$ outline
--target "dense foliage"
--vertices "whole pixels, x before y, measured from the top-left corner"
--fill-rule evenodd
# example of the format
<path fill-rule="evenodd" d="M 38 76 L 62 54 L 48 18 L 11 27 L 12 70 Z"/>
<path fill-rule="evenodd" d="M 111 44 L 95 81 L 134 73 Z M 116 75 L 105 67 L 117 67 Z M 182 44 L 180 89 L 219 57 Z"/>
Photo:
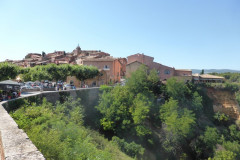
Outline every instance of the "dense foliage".
<path fill-rule="evenodd" d="M 150 155 L 154 155 L 158 159 L 209 159 L 230 159 L 239 159 L 240 133 L 239 128 L 234 123 L 227 115 L 220 113 L 214 113 L 211 101 L 206 94 L 205 88 L 200 85 L 196 85 L 189 82 L 178 81 L 173 78 L 169 79 L 166 84 L 162 84 L 159 80 L 156 71 L 148 71 L 146 67 L 142 66 L 128 79 L 125 86 L 118 86 L 111 88 L 104 86 L 100 98 L 99 104 L 96 108 L 98 109 L 102 116 L 100 120 L 103 132 L 107 137 L 115 139 L 116 136 L 129 143 L 136 143 L 144 148 L 146 152 L 140 157 L 148 160 Z M 127 154 L 131 156 L 125 149 L 121 149 Z"/>
<path fill-rule="evenodd" d="M 32 140 L 48 159 L 127 159 L 126 155 L 122 154 L 122 152 L 135 159 L 183 159 L 235 160 L 240 159 L 240 121 L 234 121 L 229 116 L 219 112 L 214 113 L 211 99 L 207 96 L 205 86 L 181 81 L 171 78 L 164 84 L 160 82 L 156 70 L 149 71 L 145 66 L 141 66 L 127 81 L 125 86 L 120 86 L 110 87 L 105 85 L 100 88 L 100 98 L 94 112 L 97 116 L 92 116 L 94 127 L 110 141 L 105 140 L 97 133 L 84 127 L 88 123 L 83 123 L 84 112 L 79 102 L 70 100 L 52 105 L 44 100 L 42 104 L 29 104 L 25 103 L 22 108 L 12 113 L 20 127 L 24 129 Z M 236 90 L 236 97 L 240 99 L 240 93 Z M 234 82 L 228 82 L 231 86 Z"/>
<path fill-rule="evenodd" d="M 10 63 L 4 62 L 2 63 L 0 63 L 0 81 L 12 79 L 15 79 L 16 77 L 20 72 L 20 68 L 17 66 Z"/>
<path fill-rule="evenodd" d="M 94 131 L 89 129 L 86 129 L 83 125 L 84 110 L 80 103 L 80 100 L 72 101 L 74 100 L 69 99 L 62 104 L 58 102 L 54 105 L 46 101 L 44 98 L 42 104 L 30 103 L 26 101 L 21 108 L 11 114 L 20 127 L 25 131 L 33 142 L 37 147 L 44 155 L 45 159 L 58 159 L 73 160 L 80 159 L 78 160 L 87 159 L 97 160 L 101 159 L 105 160 L 116 159 L 131 159 L 125 155 L 117 149 L 117 144 L 111 143 Z M 137 153 L 139 146 L 133 144 L 129 144 L 134 146 Z"/>
<path fill-rule="evenodd" d="M 217 76 L 221 76 L 225 78 L 228 82 L 233 82 L 240 83 L 240 73 L 234 73 L 229 72 L 225 73 L 210 73 Z"/>
<path fill-rule="evenodd" d="M 61 80 L 65 81 L 68 75 L 69 76 L 76 76 L 77 79 L 82 80 L 93 78 L 99 74 L 97 67 L 91 66 L 87 66 L 81 65 L 83 66 L 66 64 L 58 65 L 54 64 L 40 65 L 30 68 L 23 68 L 13 64 L 5 62 L 1 63 L 0 64 L 0 81 L 5 80 L 14 79 L 20 74 L 21 79 L 24 81 L 36 81 L 47 80 L 56 81 Z"/>
<path fill-rule="evenodd" d="M 48 64 L 46 65 L 40 66 L 36 66 L 31 68 L 27 68 L 23 70 L 23 75 L 22 73 L 21 78 L 25 81 L 47 80 L 56 81 L 61 80 L 65 81 L 68 75 L 69 76 L 76 76 L 79 80 L 83 80 L 87 79 L 92 78 L 98 75 L 98 73 L 99 73 L 97 68 L 92 66 L 84 66 L 74 65 L 64 64 L 60 65 L 52 64 Z"/>

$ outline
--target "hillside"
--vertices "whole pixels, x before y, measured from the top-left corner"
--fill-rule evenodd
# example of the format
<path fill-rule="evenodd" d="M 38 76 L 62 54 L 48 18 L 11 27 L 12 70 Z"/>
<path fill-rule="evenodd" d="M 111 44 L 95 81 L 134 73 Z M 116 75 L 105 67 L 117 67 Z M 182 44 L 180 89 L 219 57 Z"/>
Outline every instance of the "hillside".
<path fill-rule="evenodd" d="M 223 113 L 227 115 L 231 118 L 236 120 L 240 120 L 240 108 L 235 96 L 233 92 L 225 90 L 216 89 L 212 88 L 208 88 L 207 94 L 213 101 L 213 108 L 214 112 L 219 112 Z"/>
<path fill-rule="evenodd" d="M 12 116 L 21 128 L 23 128 L 30 138 L 43 154 L 49 159 L 75 159 L 79 157 L 82 159 L 106 159 L 130 159 L 130 157 L 137 159 L 150 160 L 181 159 L 185 160 L 198 159 L 220 160 L 224 158 L 228 160 L 235 160 L 240 159 L 240 126 L 238 105 L 236 100 L 238 96 L 234 97 L 234 91 L 239 92 L 239 88 L 234 87 L 233 91 L 230 85 L 224 85 L 225 88 L 214 89 L 205 84 L 195 84 L 188 82 L 178 81 L 174 78 L 168 79 L 166 83 L 161 83 L 155 70 L 148 72 L 146 66 L 141 66 L 137 71 L 132 73 L 125 86 L 102 86 L 99 91 L 99 99 L 95 101 L 96 105 L 83 105 L 89 102 L 93 102 L 92 97 L 98 95 L 97 93 L 87 95 L 84 90 L 81 94 L 77 94 L 73 91 L 74 94 L 66 94 L 62 91 L 59 102 L 51 104 L 45 100 L 38 101 L 24 102 L 21 108 L 11 113 Z M 80 97 L 83 101 L 68 99 L 70 95 Z M 45 96 L 51 100 L 52 96 Z"/>
<path fill-rule="evenodd" d="M 215 73 L 213 72 L 218 73 L 224 73 L 228 72 L 235 73 L 240 73 L 240 70 L 236 70 L 226 69 L 204 69 L 204 73 Z M 192 69 L 192 73 L 194 74 L 195 73 L 201 73 L 202 69 Z"/>

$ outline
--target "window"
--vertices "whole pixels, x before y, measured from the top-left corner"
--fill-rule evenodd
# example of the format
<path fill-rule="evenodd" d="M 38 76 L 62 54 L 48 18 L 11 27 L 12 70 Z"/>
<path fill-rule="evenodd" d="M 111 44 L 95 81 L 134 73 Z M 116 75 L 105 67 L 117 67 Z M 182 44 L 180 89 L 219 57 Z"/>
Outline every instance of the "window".
<path fill-rule="evenodd" d="M 111 68 L 107 65 L 106 66 L 105 64 L 103 69 L 105 70 L 109 70 Z"/>
<path fill-rule="evenodd" d="M 157 70 L 157 74 L 160 75 L 160 70 Z"/>
<path fill-rule="evenodd" d="M 163 72 L 168 75 L 169 73 L 170 75 L 170 71 L 167 69 Z"/>

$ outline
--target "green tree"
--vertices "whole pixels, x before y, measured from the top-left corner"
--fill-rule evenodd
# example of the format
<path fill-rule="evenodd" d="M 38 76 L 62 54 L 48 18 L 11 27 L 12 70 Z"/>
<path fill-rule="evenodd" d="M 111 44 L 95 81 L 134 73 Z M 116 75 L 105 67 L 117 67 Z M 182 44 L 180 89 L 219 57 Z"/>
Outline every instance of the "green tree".
<path fill-rule="evenodd" d="M 229 126 L 229 130 L 230 136 L 232 140 L 236 140 L 240 141 L 240 131 L 238 130 L 236 125 L 233 124 Z"/>
<path fill-rule="evenodd" d="M 207 160 L 236 160 L 236 154 L 230 151 L 223 150 L 221 151 L 216 151 L 215 156 L 214 154 L 214 158 L 210 158 Z"/>
<path fill-rule="evenodd" d="M 144 153 L 144 149 L 141 145 L 137 144 L 134 142 L 129 143 L 127 142 L 123 139 L 117 138 L 119 137 L 114 136 L 113 138 L 112 136 L 112 143 L 118 146 L 119 149 L 128 155 L 136 159 L 142 159 L 139 157 L 143 156 Z"/>
<path fill-rule="evenodd" d="M 192 98 L 191 102 L 192 100 L 192 109 L 197 116 L 200 116 L 202 114 L 203 108 L 203 103 L 202 105 L 203 101 L 202 98 L 196 90 L 193 94 Z"/>
<path fill-rule="evenodd" d="M 200 137 L 206 145 L 206 147 L 210 148 L 211 149 L 215 148 L 215 146 L 218 142 L 218 140 L 220 137 L 219 132 L 216 128 L 208 127 L 207 126 L 205 133 L 204 131 L 204 135 Z"/>
<path fill-rule="evenodd" d="M 42 57 L 45 57 L 46 55 L 46 54 L 43 50 L 42 52 Z"/>
<path fill-rule="evenodd" d="M 131 108 L 130 106 L 130 111 L 132 115 L 133 121 L 136 126 L 136 131 L 139 136 L 143 136 L 149 134 L 151 134 L 151 130 L 147 127 L 146 122 L 146 121 L 149 117 L 149 113 L 150 109 L 152 106 L 152 101 L 146 96 L 140 93 L 139 93 L 133 101 L 133 104 Z"/>
<path fill-rule="evenodd" d="M 72 76 L 76 76 L 76 78 L 82 81 L 86 79 L 88 79 L 93 78 L 99 74 L 99 72 L 97 68 L 98 67 L 90 66 L 84 66 L 75 65 L 71 66 L 73 67 L 70 74 Z"/>
<path fill-rule="evenodd" d="M 194 125 L 196 124 L 195 119 L 196 121 L 195 115 L 190 110 L 186 109 L 187 108 L 181 109 L 179 108 L 177 100 L 173 100 L 171 97 L 170 100 L 163 105 L 160 109 L 160 117 L 162 120 L 167 126 L 167 131 L 172 133 L 172 134 L 180 137 L 185 138 L 191 134 L 193 130 Z"/>
<path fill-rule="evenodd" d="M 223 143 L 223 147 L 228 151 L 230 151 L 236 154 L 238 160 L 239 158 L 240 160 L 240 144 L 236 141 L 230 142 L 232 141 L 224 141 Z"/>
<path fill-rule="evenodd" d="M 167 92 L 171 98 L 172 97 L 174 99 L 178 100 L 180 104 L 185 103 L 186 99 L 185 96 L 187 93 L 188 95 L 190 91 L 186 85 L 183 81 L 177 81 L 177 79 L 175 78 L 171 78 L 167 80 L 166 87 Z"/>
<path fill-rule="evenodd" d="M 0 81 L 12 79 L 15 79 L 17 75 L 18 75 L 20 71 L 20 67 L 17 67 L 19 66 L 6 62 L 2 62 L 4 63 L 0 63 Z"/>
<path fill-rule="evenodd" d="M 100 101 L 98 106 L 96 107 L 104 117 L 101 119 L 101 123 L 105 130 L 110 130 L 115 131 L 116 135 L 120 135 L 127 130 L 129 131 L 133 127 L 131 114 L 129 110 L 130 106 L 132 105 L 133 97 L 129 90 L 125 87 L 116 86 L 111 92 L 107 92 L 105 90 L 102 95 L 100 97 Z"/>
<path fill-rule="evenodd" d="M 240 105 L 240 91 L 239 91 L 235 93 L 236 99 L 237 100 L 239 105 Z"/>
<path fill-rule="evenodd" d="M 36 146 L 43 154 L 46 159 L 61 159 L 65 160 L 86 159 L 100 159 L 104 160 L 119 159 L 132 159 L 121 152 L 120 152 L 116 146 L 109 142 L 94 131 L 86 128 L 83 125 L 84 110 L 81 104 L 80 100 L 73 101 L 72 99 L 68 99 L 62 103 L 58 102 L 54 105 L 46 101 L 46 99 L 43 99 L 42 104 L 38 104 L 25 101 L 22 107 L 11 114 L 20 127 L 25 131 Z M 133 151 L 136 151 L 136 155 L 141 150 L 141 146 L 136 145 L 134 146 L 127 146 L 127 148 Z"/>

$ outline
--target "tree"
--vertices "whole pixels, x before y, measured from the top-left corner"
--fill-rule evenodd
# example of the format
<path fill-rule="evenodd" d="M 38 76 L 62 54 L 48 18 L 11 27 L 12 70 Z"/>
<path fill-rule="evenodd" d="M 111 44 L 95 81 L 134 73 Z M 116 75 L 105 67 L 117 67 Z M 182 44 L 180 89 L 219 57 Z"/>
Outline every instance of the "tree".
<path fill-rule="evenodd" d="M 148 97 L 141 93 L 139 93 L 133 101 L 133 104 L 131 108 L 130 106 L 130 113 L 131 111 L 133 121 L 135 125 L 136 131 L 139 136 L 143 136 L 149 134 L 151 134 L 151 130 L 145 125 L 146 121 L 149 117 L 150 108 L 152 107 L 152 102 Z"/>
<path fill-rule="evenodd" d="M 180 109 L 178 105 L 178 101 L 171 98 L 170 99 L 170 100 L 163 105 L 160 109 L 160 117 L 162 120 L 167 126 L 167 131 L 171 133 L 175 136 L 177 136 L 181 138 L 185 138 L 191 134 L 193 130 L 194 125 L 196 124 L 195 119 L 196 121 L 195 115 L 189 110 L 185 108 L 184 109 Z"/>
<path fill-rule="evenodd" d="M 127 87 L 130 91 L 131 92 L 135 94 L 135 95 L 139 93 L 149 92 L 149 86 L 150 84 L 148 80 L 148 69 L 145 65 L 141 65 L 136 71 L 132 73 L 130 78 L 127 80 L 126 85 Z"/>
<path fill-rule="evenodd" d="M 207 126 L 205 133 L 204 131 L 204 135 L 200 137 L 209 149 L 211 149 L 215 148 L 215 146 L 218 142 L 218 140 L 220 136 L 218 130 L 216 128 L 208 127 Z"/>
<path fill-rule="evenodd" d="M 81 81 L 84 81 L 82 80 L 93 78 L 99 74 L 99 72 L 97 68 L 98 67 L 92 66 L 85 66 L 73 65 L 72 68 L 70 75 L 72 76 L 76 76 L 77 79 Z"/>
<path fill-rule="evenodd" d="M 240 106 L 240 91 L 239 91 L 235 93 L 236 99 L 238 102 Z"/>
<path fill-rule="evenodd" d="M 127 88 L 131 91 L 130 92 L 134 93 L 134 95 L 137 95 L 139 93 L 151 94 L 158 95 L 161 93 L 161 89 L 160 80 L 159 78 L 156 70 L 153 70 L 149 71 L 148 67 L 144 65 L 141 65 L 136 71 L 132 73 L 130 79 L 129 77 L 126 83 Z"/>
<path fill-rule="evenodd" d="M 102 115 L 101 122 L 102 127 L 103 125 L 104 130 L 108 130 L 113 131 L 116 135 L 120 135 L 124 132 L 128 130 L 129 132 L 133 126 L 132 121 L 131 114 L 129 111 L 130 106 L 132 105 L 133 97 L 133 96 L 126 87 L 124 87 L 116 86 L 114 89 L 109 92 L 104 91 L 100 96 L 100 100 L 99 104 L 96 108 L 99 110 Z"/>
<path fill-rule="evenodd" d="M 228 151 L 230 151 L 236 154 L 238 160 L 239 158 L 240 160 L 240 144 L 236 141 L 230 142 L 232 141 L 224 141 L 223 144 L 222 144 L 224 148 Z"/>
<path fill-rule="evenodd" d="M 29 73 L 31 76 L 31 80 L 34 81 L 39 80 L 37 81 L 46 80 L 51 80 L 51 75 L 46 71 L 45 66 L 36 66 L 32 68 L 31 68 L 29 72 Z"/>
<path fill-rule="evenodd" d="M 200 75 L 204 74 L 204 70 L 203 68 L 200 74 L 202 74 Z"/>
<path fill-rule="evenodd" d="M 186 98 L 185 97 L 186 94 L 189 94 L 190 91 L 187 86 L 183 81 L 177 81 L 177 79 L 175 78 L 171 78 L 167 80 L 166 87 L 167 92 L 169 96 L 176 100 L 178 100 L 178 101 L 180 104 L 185 103 Z"/>
<path fill-rule="evenodd" d="M 210 158 L 207 160 L 236 160 L 236 154 L 231 151 L 221 150 L 223 151 L 216 151 L 214 158 Z"/>
<path fill-rule="evenodd" d="M 192 100 L 192 108 L 191 108 L 197 116 L 200 116 L 203 110 L 203 106 L 202 101 L 203 101 L 201 96 L 199 95 L 197 91 L 196 90 L 193 94 L 192 98 L 191 102 Z"/>
<path fill-rule="evenodd" d="M 121 136 L 127 132 L 133 135 L 137 134 L 136 135 L 140 137 L 151 134 L 151 131 L 148 124 L 149 119 L 151 116 L 150 111 L 153 106 L 153 100 L 147 95 L 143 93 L 139 93 L 135 96 L 126 86 L 117 86 L 112 89 L 104 89 L 102 94 L 100 96 L 99 106 L 95 107 L 99 110 L 102 115 L 101 124 L 105 130 L 113 131 L 116 135 Z"/>
<path fill-rule="evenodd" d="M 46 54 L 43 50 L 42 52 L 42 57 L 45 57 L 46 55 Z"/>
<path fill-rule="evenodd" d="M 76 76 L 79 80 L 83 80 L 95 77 L 96 76 L 100 73 L 99 72 L 97 68 L 92 66 L 84 66 L 65 64 L 60 65 L 52 64 L 48 64 L 46 65 L 40 66 L 36 66 L 29 69 L 25 69 L 21 77 L 26 80 L 27 78 L 28 80 L 30 79 L 34 81 L 39 80 L 39 81 L 44 80 L 52 80 L 56 81 L 61 80 L 65 81 L 68 75 L 69 76 Z"/>
<path fill-rule="evenodd" d="M 18 74 L 19 74 L 20 69 L 21 68 L 16 65 L 12 64 L 11 64 L 7 62 L 2 62 L 4 63 L 0 63 L 0 81 L 12 79 L 15 79 Z"/>

